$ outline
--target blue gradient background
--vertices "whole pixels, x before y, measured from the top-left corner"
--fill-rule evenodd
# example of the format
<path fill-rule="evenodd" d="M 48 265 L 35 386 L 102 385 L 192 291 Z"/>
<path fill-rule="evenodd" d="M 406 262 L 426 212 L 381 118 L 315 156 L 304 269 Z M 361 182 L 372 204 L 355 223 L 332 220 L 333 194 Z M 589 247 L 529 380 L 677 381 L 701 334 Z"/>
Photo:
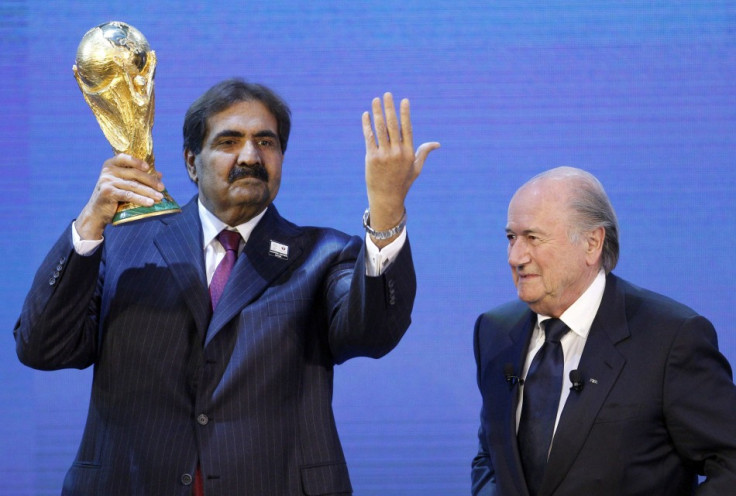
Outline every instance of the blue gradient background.
<path fill-rule="evenodd" d="M 601 179 L 617 210 L 622 228 L 622 255 L 617 274 L 643 286 L 668 294 L 709 317 L 719 330 L 721 347 L 736 364 L 734 239 L 736 194 L 736 8 L 732 1 L 600 1 L 514 2 L 468 1 L 236 2 L 217 4 L 178 2 L 0 1 L 0 5 L 1 231 L 0 319 L 5 330 L 0 355 L 0 495 L 58 495 L 63 477 L 75 454 L 86 414 L 91 371 L 36 372 L 18 364 L 11 331 L 37 266 L 59 233 L 84 205 L 110 149 L 77 86 L 71 70 L 78 41 L 89 28 L 109 20 L 123 20 L 142 30 L 157 53 L 155 148 L 157 165 L 172 196 L 183 204 L 196 192 L 185 173 L 181 152 L 181 125 L 186 107 L 210 85 L 226 77 L 240 76 L 272 86 L 292 105 L 294 127 L 284 165 L 284 181 L 276 202 L 283 215 L 300 224 L 333 226 L 358 235 L 366 199 L 363 175 L 364 146 L 359 117 L 372 98 L 386 91 L 411 99 L 416 143 L 440 140 L 408 198 L 409 225 L 419 282 L 413 325 L 397 349 L 382 360 L 357 359 L 337 368 L 334 407 L 357 495 L 468 495 L 470 462 L 474 454 L 479 404 L 471 345 L 472 325 L 479 312 L 516 297 L 505 261 L 505 210 L 513 191 L 534 173 L 562 164 L 588 169 Z"/>

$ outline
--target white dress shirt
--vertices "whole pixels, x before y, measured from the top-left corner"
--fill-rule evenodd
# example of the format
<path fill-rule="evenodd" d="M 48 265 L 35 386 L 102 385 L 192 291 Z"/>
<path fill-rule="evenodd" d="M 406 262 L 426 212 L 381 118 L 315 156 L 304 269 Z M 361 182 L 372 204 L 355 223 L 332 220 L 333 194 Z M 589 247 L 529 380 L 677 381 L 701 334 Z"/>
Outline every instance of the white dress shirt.
<path fill-rule="evenodd" d="M 586 343 L 589 332 L 600 305 L 604 293 L 606 280 L 605 273 L 602 269 L 588 288 L 559 318 L 571 329 L 562 338 L 560 342 L 563 350 L 564 360 L 563 383 L 555 424 L 555 432 L 572 384 L 569 377 L 570 371 L 577 369 Z M 540 324 L 551 317 L 538 314 L 537 319 L 532 335 L 521 377 L 526 378 L 527 373 L 533 359 L 545 341 L 545 335 Z M 517 431 L 522 410 L 523 394 L 519 396 L 516 414 Z"/>
<path fill-rule="evenodd" d="M 225 250 L 216 238 L 220 231 L 229 227 L 213 214 L 198 200 L 198 210 L 203 230 L 203 244 L 208 286 L 219 262 L 224 258 Z M 365 262 L 367 276 L 377 276 L 382 274 L 396 257 L 405 243 L 407 235 L 405 228 L 395 240 L 380 250 L 366 233 L 366 255 Z M 103 242 L 105 238 L 98 240 L 82 240 L 77 232 L 75 223 L 72 223 L 72 234 L 75 251 L 82 256 L 88 256 L 94 253 L 99 245 Z M 239 250 L 241 252 L 253 230 L 268 209 L 266 209 L 248 222 L 233 227 L 241 234 L 242 239 Z"/>

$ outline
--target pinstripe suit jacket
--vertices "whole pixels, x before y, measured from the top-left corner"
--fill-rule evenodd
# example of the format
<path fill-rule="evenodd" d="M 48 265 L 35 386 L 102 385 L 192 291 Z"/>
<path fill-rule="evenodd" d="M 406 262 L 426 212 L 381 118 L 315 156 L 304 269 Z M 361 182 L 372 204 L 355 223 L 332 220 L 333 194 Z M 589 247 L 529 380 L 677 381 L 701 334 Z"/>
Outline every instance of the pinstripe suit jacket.
<path fill-rule="evenodd" d="M 95 366 L 88 418 L 78 454 L 64 481 L 63 495 L 189 495 L 191 477 L 199 460 L 208 496 L 245 494 L 253 496 L 350 494 L 352 490 L 331 407 L 334 365 L 357 355 L 380 357 L 392 349 L 409 326 L 416 286 L 409 244 L 381 277 L 365 277 L 363 240 L 329 229 L 297 226 L 284 220 L 272 205 L 254 230 L 234 269 L 215 313 L 211 310 L 205 276 L 201 228 L 195 198 L 177 215 L 147 219 L 106 229 L 104 246 L 88 258 L 75 254 L 69 228 L 58 240 L 38 270 L 15 330 L 18 357 L 27 365 L 43 370 Z M 271 240 L 289 246 L 287 260 L 269 254 Z"/>

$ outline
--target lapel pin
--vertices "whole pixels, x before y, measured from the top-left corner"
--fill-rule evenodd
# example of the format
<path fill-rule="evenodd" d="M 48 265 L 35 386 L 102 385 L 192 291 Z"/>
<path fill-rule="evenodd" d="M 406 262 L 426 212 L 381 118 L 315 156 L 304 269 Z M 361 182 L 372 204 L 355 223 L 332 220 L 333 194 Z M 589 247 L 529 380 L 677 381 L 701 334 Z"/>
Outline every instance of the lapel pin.
<path fill-rule="evenodd" d="M 287 260 L 288 256 L 289 246 L 279 243 L 275 241 L 271 240 L 270 243 L 269 255 L 274 256 L 281 259 Z"/>
<path fill-rule="evenodd" d="M 598 384 L 598 380 L 594 378 L 590 378 L 589 381 L 590 383 L 594 384 Z"/>

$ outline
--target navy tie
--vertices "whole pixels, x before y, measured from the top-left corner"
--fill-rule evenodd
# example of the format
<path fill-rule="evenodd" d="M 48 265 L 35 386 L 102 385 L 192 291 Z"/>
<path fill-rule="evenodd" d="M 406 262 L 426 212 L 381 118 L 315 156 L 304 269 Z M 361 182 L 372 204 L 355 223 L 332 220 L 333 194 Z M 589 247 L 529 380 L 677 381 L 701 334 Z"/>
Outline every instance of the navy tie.
<path fill-rule="evenodd" d="M 531 496 L 536 496 L 540 488 L 553 435 L 563 382 L 564 360 L 560 339 L 569 329 L 560 319 L 550 319 L 544 322 L 545 342 L 534 357 L 523 385 L 523 403 L 518 432 L 518 442 L 521 459 L 526 481 Z"/>

